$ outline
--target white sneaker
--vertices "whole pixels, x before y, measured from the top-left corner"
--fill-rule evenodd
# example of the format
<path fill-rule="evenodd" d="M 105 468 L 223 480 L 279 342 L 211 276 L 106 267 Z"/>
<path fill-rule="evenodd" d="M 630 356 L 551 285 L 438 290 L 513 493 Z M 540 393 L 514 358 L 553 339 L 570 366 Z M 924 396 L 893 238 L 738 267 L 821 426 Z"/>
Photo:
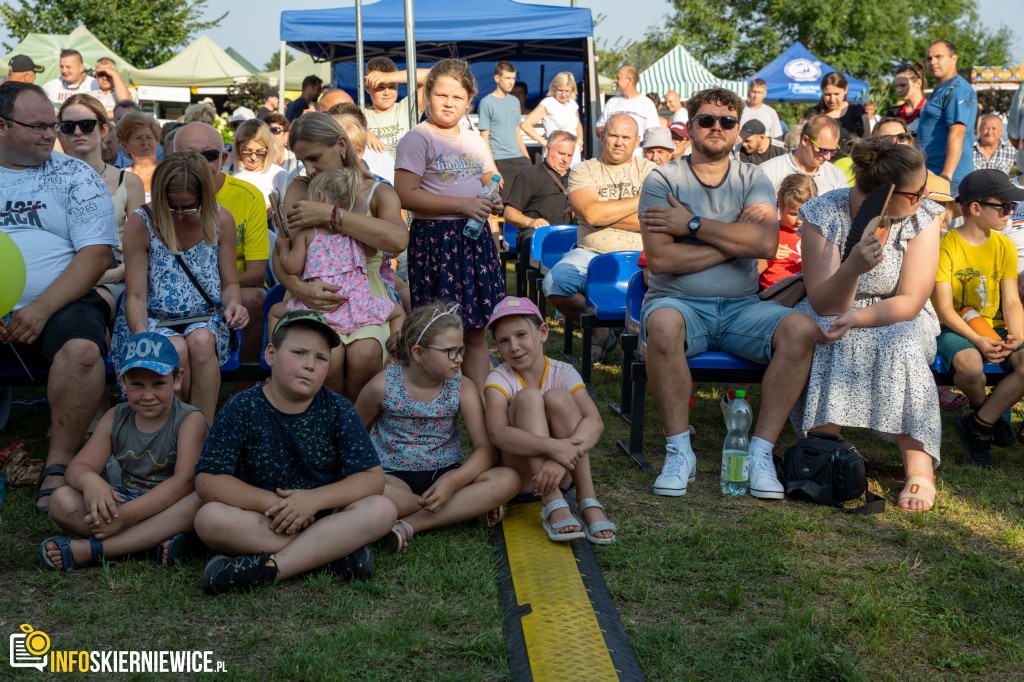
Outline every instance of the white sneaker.
<path fill-rule="evenodd" d="M 761 499 L 784 499 L 784 487 L 777 477 L 771 454 L 766 452 L 748 455 L 748 473 L 751 496 Z"/>
<path fill-rule="evenodd" d="M 685 495 L 688 482 L 692 482 L 695 478 L 696 458 L 692 451 L 680 452 L 674 445 L 667 445 L 665 461 L 661 473 L 655 481 L 653 491 L 656 495 L 673 496 L 680 496 Z"/>

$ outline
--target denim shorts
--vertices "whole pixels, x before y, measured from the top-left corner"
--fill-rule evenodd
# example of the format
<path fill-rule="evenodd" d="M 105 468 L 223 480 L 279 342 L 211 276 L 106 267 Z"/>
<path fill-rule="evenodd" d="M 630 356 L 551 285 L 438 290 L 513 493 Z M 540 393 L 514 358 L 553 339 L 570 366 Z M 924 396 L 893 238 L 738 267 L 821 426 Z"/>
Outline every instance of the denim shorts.
<path fill-rule="evenodd" d="M 542 290 L 545 296 L 557 296 L 570 297 L 584 292 L 590 261 L 600 254 L 587 249 L 575 248 L 564 255 L 560 261 L 548 271 L 543 280 Z"/>
<path fill-rule="evenodd" d="M 762 301 L 755 296 L 741 298 L 693 298 L 661 297 L 645 303 L 642 312 L 642 336 L 646 343 L 648 317 L 653 311 L 663 308 L 669 308 L 681 314 L 686 326 L 686 356 L 690 357 L 708 351 L 726 352 L 754 362 L 765 364 L 770 363 L 772 340 L 776 329 L 783 317 L 796 311 L 773 301 Z"/>
<path fill-rule="evenodd" d="M 138 498 L 149 491 L 149 489 L 135 489 L 122 486 L 115 486 L 113 489 L 115 493 L 121 497 L 124 501 L 126 503 Z M 117 503 L 119 507 L 121 503 Z"/>

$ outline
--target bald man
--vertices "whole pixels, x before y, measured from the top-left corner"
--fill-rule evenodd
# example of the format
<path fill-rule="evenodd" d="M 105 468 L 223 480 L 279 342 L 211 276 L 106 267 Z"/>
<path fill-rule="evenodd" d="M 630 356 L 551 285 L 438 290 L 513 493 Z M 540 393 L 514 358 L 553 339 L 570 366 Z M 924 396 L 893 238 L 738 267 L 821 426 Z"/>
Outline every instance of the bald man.
<path fill-rule="evenodd" d="M 324 92 L 319 100 L 316 104 L 317 111 L 322 112 L 326 112 L 332 107 L 341 103 L 354 103 L 352 97 L 346 92 L 339 88 L 332 88 Z"/>
<path fill-rule="evenodd" d="M 236 227 L 236 261 L 242 302 L 249 314 L 249 320 L 262 320 L 265 291 L 264 286 L 269 255 L 268 223 L 263 194 L 253 185 L 225 174 L 222 169 L 228 158 L 220 133 L 208 123 L 194 122 L 181 127 L 174 138 L 174 151 L 196 151 L 207 159 L 214 180 L 218 203 L 232 213 Z M 262 325 L 252 322 L 243 330 L 242 362 L 257 362 L 262 343 Z"/>
<path fill-rule="evenodd" d="M 648 128 L 659 126 L 660 122 L 658 113 L 653 102 L 647 97 L 639 93 L 636 87 L 638 80 L 638 73 L 635 67 L 627 65 L 620 68 L 615 79 L 616 87 L 621 94 L 608 100 L 596 124 L 598 137 L 602 137 L 606 123 L 612 116 L 621 113 L 629 114 L 636 121 L 638 130 L 638 137 L 634 152 L 635 156 L 640 156 L 642 152 L 639 142 Z"/>

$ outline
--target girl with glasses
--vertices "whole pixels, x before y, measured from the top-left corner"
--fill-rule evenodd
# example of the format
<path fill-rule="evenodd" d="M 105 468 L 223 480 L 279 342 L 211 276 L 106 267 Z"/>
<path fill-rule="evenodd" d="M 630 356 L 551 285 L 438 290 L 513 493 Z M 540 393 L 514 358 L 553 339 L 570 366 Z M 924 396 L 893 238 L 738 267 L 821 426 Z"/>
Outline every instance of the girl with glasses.
<path fill-rule="evenodd" d="M 110 130 L 109 121 L 101 103 L 91 95 L 77 94 L 66 99 L 58 113 L 58 139 L 66 154 L 84 161 L 99 174 L 112 197 L 119 244 L 111 267 L 101 277 L 95 290 L 106 300 L 111 311 L 110 322 L 112 323 L 117 298 L 124 290 L 124 267 L 121 252 L 125 222 L 128 216 L 145 202 L 144 185 L 139 177 L 102 161 L 102 143 Z"/>
<path fill-rule="evenodd" d="M 220 366 L 228 359 L 230 330 L 241 329 L 249 323 L 247 311 L 241 304 L 235 260 L 235 222 L 230 213 L 218 205 L 208 162 L 196 152 L 178 152 L 168 155 L 153 173 L 153 200 L 129 216 L 125 227 L 124 242 L 126 285 L 126 300 L 115 324 L 111 355 L 118 374 L 123 354 L 132 335 L 148 331 L 165 336 L 178 353 L 184 374 L 178 397 L 203 411 L 208 423 L 212 424 L 220 386 Z M 220 305 L 211 308 L 205 297 Z M 186 273 L 186 267 L 197 282 L 193 283 Z"/>
<path fill-rule="evenodd" d="M 278 150 L 269 126 L 259 119 L 251 119 L 244 122 L 236 129 L 232 147 L 233 161 L 225 170 L 231 176 L 250 183 L 260 190 L 265 199 L 265 207 L 270 208 L 270 194 L 276 190 L 279 198 L 284 196 L 287 186 L 287 171 L 276 163 L 279 157 Z"/>
<path fill-rule="evenodd" d="M 837 433 L 845 426 L 871 429 L 896 442 L 902 455 L 906 479 L 897 501 L 902 509 L 924 512 L 933 506 L 935 494 L 933 469 L 938 465 L 941 430 L 937 390 L 929 367 L 935 356 L 938 325 L 928 300 L 934 284 L 938 261 L 941 206 L 927 199 L 925 158 L 913 148 L 874 136 L 855 144 L 852 153 L 855 183 L 852 189 L 837 189 L 810 200 L 801 208 L 803 269 L 808 297 L 796 307 L 815 320 L 818 338 L 806 393 L 791 415 L 796 430 Z M 883 229 L 846 245 L 853 219 L 874 189 L 891 184 L 896 186 L 884 212 Z"/>
<path fill-rule="evenodd" d="M 466 349 L 462 321 L 456 305 L 438 301 L 414 309 L 400 329 L 388 339 L 387 345 L 394 362 L 370 381 L 361 392 L 355 406 L 371 436 L 385 470 L 385 494 L 398 508 L 398 519 L 386 540 L 392 550 L 403 553 L 415 533 L 480 517 L 484 524 L 491 527 L 500 521 L 506 504 L 519 489 L 519 476 L 510 468 L 497 466 L 499 458 L 488 437 L 480 389 L 460 372 Z M 461 444 L 460 413 L 473 444 L 469 457 L 464 457 Z"/>

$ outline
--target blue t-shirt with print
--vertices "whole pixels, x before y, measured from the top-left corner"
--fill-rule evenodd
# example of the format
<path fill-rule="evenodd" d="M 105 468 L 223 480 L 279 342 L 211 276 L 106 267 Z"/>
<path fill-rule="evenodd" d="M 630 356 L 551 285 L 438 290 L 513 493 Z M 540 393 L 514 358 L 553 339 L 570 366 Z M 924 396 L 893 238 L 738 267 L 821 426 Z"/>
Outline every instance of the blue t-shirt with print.
<path fill-rule="evenodd" d="M 297 414 L 284 413 L 273 406 L 264 394 L 262 386 L 257 386 L 232 397 L 217 414 L 195 472 L 233 476 L 250 485 L 270 491 L 276 489 L 313 489 L 337 482 L 353 474 L 380 466 L 380 460 L 362 421 L 348 400 L 326 388 L 321 388 L 305 411 Z"/>
<path fill-rule="evenodd" d="M 937 174 L 942 172 L 946 156 L 946 148 L 949 129 L 954 124 L 963 124 L 966 129 L 963 141 L 961 154 L 951 180 L 954 187 L 969 173 L 974 169 L 972 149 L 973 150 L 975 125 L 977 114 L 977 98 L 973 89 L 965 79 L 958 75 L 938 85 L 928 97 L 920 115 L 917 129 L 918 143 L 926 158 L 927 169 Z"/>

